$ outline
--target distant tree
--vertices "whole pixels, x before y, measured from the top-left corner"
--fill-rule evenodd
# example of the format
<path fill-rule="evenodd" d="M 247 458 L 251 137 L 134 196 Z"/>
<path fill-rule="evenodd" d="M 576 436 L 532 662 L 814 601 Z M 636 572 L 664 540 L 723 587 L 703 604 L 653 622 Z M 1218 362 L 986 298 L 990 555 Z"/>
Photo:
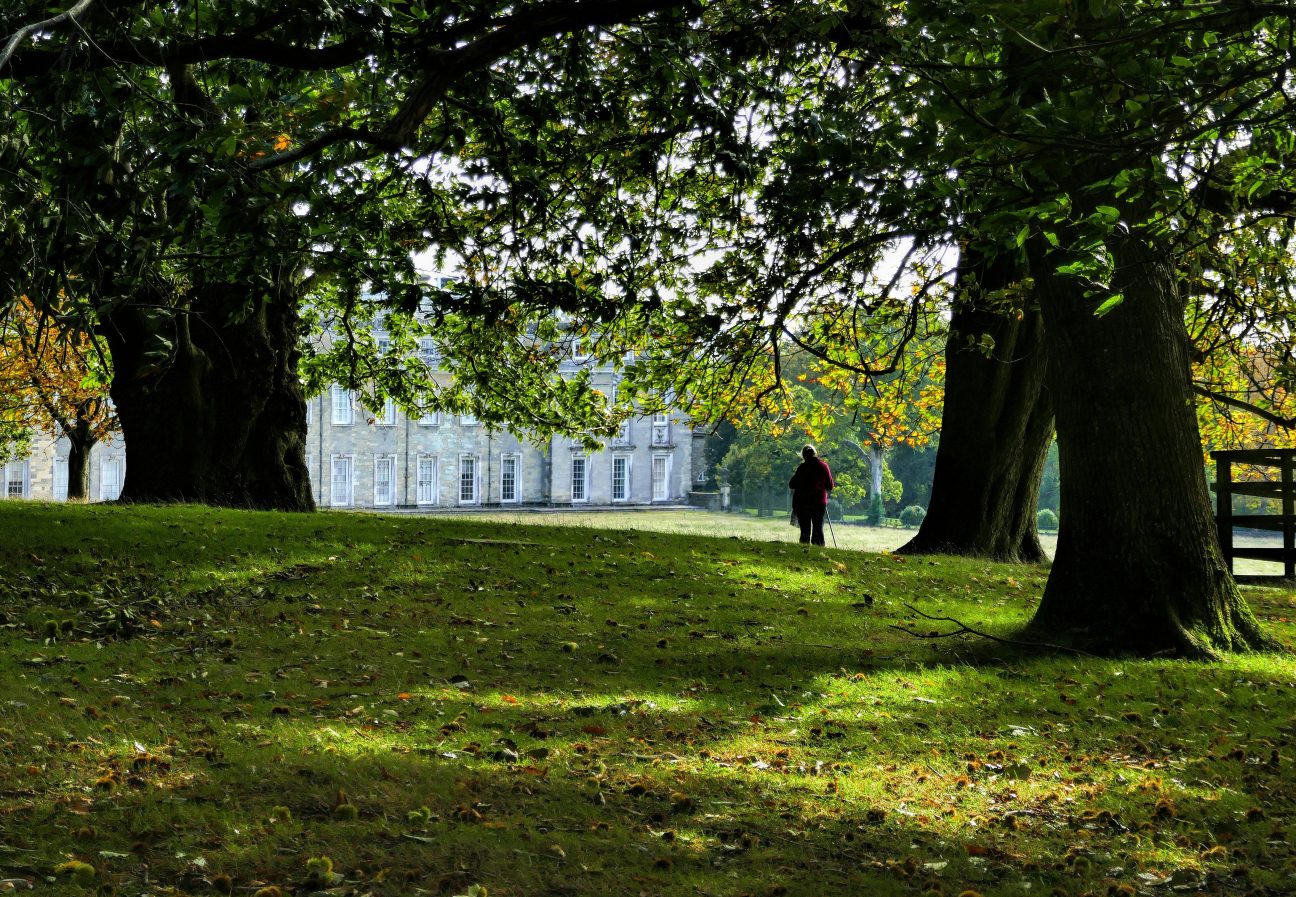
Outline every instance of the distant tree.
<path fill-rule="evenodd" d="M 888 465 L 902 485 L 902 494 L 895 507 L 888 509 L 894 511 L 906 506 L 917 505 L 926 508 L 930 497 L 938 437 L 932 443 L 918 449 L 900 445 L 888 455 Z"/>
<path fill-rule="evenodd" d="M 68 499 L 83 500 L 87 497 L 90 453 L 96 443 L 111 437 L 117 428 L 117 419 L 107 393 L 111 370 L 102 345 L 93 335 L 62 327 L 53 317 L 22 295 L 11 307 L 8 316 L 0 321 L 0 422 L 0 440 L 9 439 L 13 448 L 26 441 L 32 430 L 68 438 L 70 449 L 68 459 Z"/>

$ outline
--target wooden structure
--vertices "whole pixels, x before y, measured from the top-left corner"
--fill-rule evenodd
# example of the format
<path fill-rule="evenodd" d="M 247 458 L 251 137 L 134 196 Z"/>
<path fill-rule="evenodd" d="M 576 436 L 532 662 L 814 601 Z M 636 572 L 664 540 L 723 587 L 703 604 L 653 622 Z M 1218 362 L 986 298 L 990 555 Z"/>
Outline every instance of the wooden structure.
<path fill-rule="evenodd" d="M 1219 540 L 1224 555 L 1232 571 L 1235 557 L 1282 562 L 1285 578 L 1296 578 L 1296 449 L 1254 449 L 1210 452 L 1216 466 L 1216 481 L 1212 488 L 1216 493 Z M 1234 544 L 1234 527 L 1240 527 L 1281 532 L 1282 547 L 1238 546 Z M 1232 498 L 1236 495 L 1259 497 L 1278 501 L 1281 509 L 1279 514 L 1234 514 Z M 1244 465 L 1261 470 L 1265 475 L 1260 479 L 1235 480 L 1233 465 Z"/>

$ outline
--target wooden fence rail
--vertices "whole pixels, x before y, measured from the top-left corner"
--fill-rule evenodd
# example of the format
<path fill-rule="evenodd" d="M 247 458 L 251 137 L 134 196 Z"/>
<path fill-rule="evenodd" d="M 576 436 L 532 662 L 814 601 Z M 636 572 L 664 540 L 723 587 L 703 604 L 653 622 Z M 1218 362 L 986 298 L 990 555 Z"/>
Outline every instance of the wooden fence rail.
<path fill-rule="evenodd" d="M 1210 452 L 1216 466 L 1216 481 L 1212 487 L 1216 494 L 1217 510 L 1216 517 L 1221 548 L 1232 572 L 1235 558 L 1245 558 L 1279 562 L 1283 564 L 1285 578 L 1296 578 L 1296 449 L 1258 449 Z M 1234 527 L 1279 531 L 1282 535 L 1283 547 L 1236 546 L 1234 542 Z M 1234 514 L 1233 498 L 1236 494 L 1279 500 L 1281 508 L 1280 514 Z M 1244 465 L 1264 471 L 1264 479 L 1234 480 L 1233 465 Z"/>

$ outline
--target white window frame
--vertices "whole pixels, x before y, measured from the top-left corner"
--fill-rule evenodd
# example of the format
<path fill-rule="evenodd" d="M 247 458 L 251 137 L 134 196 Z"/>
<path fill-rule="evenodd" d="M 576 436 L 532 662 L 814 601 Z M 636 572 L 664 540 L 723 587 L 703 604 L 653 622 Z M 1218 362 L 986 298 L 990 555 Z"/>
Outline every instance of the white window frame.
<path fill-rule="evenodd" d="M 5 462 L 0 469 L 4 476 L 2 498 L 7 499 L 23 499 L 30 498 L 30 468 L 28 459 L 15 459 Z M 11 492 L 10 487 L 16 483 L 18 487 L 18 492 Z"/>
<path fill-rule="evenodd" d="M 378 507 L 389 507 L 394 506 L 396 493 L 396 456 L 392 454 L 374 455 L 373 506 Z M 379 488 L 379 469 L 385 465 L 388 471 L 387 492 L 385 497 L 380 497 Z"/>
<path fill-rule="evenodd" d="M 652 458 L 651 480 L 652 502 L 662 502 L 670 500 L 670 482 L 672 470 L 672 455 L 664 453 L 653 453 Z M 659 461 L 662 465 L 662 476 L 659 483 L 657 472 Z"/>
<path fill-rule="evenodd" d="M 630 501 L 631 493 L 631 482 L 632 456 L 628 454 L 613 454 L 612 461 L 611 499 L 615 503 Z M 618 464 L 623 464 L 624 470 L 622 481 L 622 493 L 618 498 L 617 491 L 617 470 Z"/>
<path fill-rule="evenodd" d="M 390 351 L 391 341 L 389 334 L 384 332 L 375 334 L 375 344 L 377 353 L 380 357 L 386 355 Z"/>
<path fill-rule="evenodd" d="M 436 411 L 430 411 L 419 418 L 417 422 L 419 426 L 428 427 L 435 427 L 440 425 L 440 412 Z"/>
<path fill-rule="evenodd" d="M 397 412 L 395 403 L 393 399 L 388 398 L 383 401 L 383 407 L 381 411 L 375 411 L 375 418 L 374 422 L 376 426 L 389 427 L 395 426 L 397 422 Z"/>
<path fill-rule="evenodd" d="M 436 347 L 435 341 L 429 337 L 421 337 L 419 343 L 419 358 L 428 369 L 435 369 L 439 361 L 439 353 Z"/>
<path fill-rule="evenodd" d="M 457 504 L 467 506 L 480 504 L 480 458 L 477 454 L 463 453 L 459 455 L 456 480 L 456 490 Z M 464 474 L 466 462 L 471 462 L 472 468 L 472 473 L 470 482 L 472 493 L 470 497 L 464 498 Z"/>
<path fill-rule="evenodd" d="M 475 426 L 479 424 L 479 421 L 474 414 L 467 413 L 463 413 L 459 415 L 459 421 L 461 426 Z"/>
<path fill-rule="evenodd" d="M 421 506 L 429 506 L 438 504 L 439 492 L 439 471 L 438 460 L 435 455 L 421 454 L 417 456 L 416 477 L 416 502 Z M 424 478 L 425 470 L 430 470 L 430 480 Z"/>
<path fill-rule="evenodd" d="M 573 504 L 587 504 L 590 500 L 590 457 L 585 454 L 572 454 L 571 461 L 570 499 Z M 579 479 L 577 473 L 578 462 L 580 466 L 581 473 Z"/>
<path fill-rule="evenodd" d="M 354 455 L 346 454 L 335 454 L 330 457 L 329 476 L 330 497 L 329 502 L 330 507 L 349 507 L 353 505 L 355 481 L 355 472 Z M 346 462 L 347 477 L 344 495 L 338 496 L 337 491 L 338 478 L 336 465 L 340 462 Z"/>
<path fill-rule="evenodd" d="M 503 453 L 500 459 L 500 504 L 515 504 L 521 502 L 521 456 L 517 453 Z M 507 495 L 505 475 L 510 463 L 512 467 L 512 496 Z"/>
<path fill-rule="evenodd" d="M 352 426 L 354 421 L 354 400 L 352 391 L 335 384 L 331 389 L 331 421 L 334 426 Z M 341 403 L 345 399 L 345 406 Z"/>
<path fill-rule="evenodd" d="M 53 461 L 52 476 L 52 496 L 54 501 L 65 502 L 69 500 L 70 485 L 69 466 L 69 459 L 56 457 Z"/>
<path fill-rule="evenodd" d="M 123 484 L 122 462 L 119 458 L 113 457 L 101 458 L 100 468 L 99 501 L 115 501 L 120 495 Z M 111 469 L 113 474 L 112 481 L 107 477 L 107 473 Z M 107 488 L 111 482 L 115 488 L 112 489 Z"/>

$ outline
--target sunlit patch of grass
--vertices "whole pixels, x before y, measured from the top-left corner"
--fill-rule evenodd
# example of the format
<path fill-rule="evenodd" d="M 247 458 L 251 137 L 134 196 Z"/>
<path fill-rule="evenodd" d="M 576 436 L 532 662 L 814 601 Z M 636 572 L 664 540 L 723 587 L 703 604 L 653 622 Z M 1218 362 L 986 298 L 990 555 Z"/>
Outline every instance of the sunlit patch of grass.
<path fill-rule="evenodd" d="M 1296 666 L 1288 656 L 1244 656 L 1213 665 L 1039 656 L 968 638 L 914 638 L 950 630 L 909 607 L 1007 637 L 1031 615 L 1047 571 L 948 558 L 913 558 L 644 531 L 518 526 L 471 518 L 242 514 L 197 508 L 75 508 L 0 505 L 0 758 L 0 872 L 76 893 L 74 862 L 94 866 L 93 882 L 129 894 L 249 893 L 270 884 L 302 893 L 317 887 L 323 856 L 354 894 L 464 893 L 475 883 L 495 894 L 866 894 L 1105 895 L 1116 889 L 1218 893 L 1290 889 L 1296 801 L 1290 773 L 1296 724 Z M 1291 641 L 1296 593 L 1260 588 L 1246 593 L 1274 634 Z M 102 613 L 115 605 L 139 613 L 127 631 L 109 630 Z"/>

